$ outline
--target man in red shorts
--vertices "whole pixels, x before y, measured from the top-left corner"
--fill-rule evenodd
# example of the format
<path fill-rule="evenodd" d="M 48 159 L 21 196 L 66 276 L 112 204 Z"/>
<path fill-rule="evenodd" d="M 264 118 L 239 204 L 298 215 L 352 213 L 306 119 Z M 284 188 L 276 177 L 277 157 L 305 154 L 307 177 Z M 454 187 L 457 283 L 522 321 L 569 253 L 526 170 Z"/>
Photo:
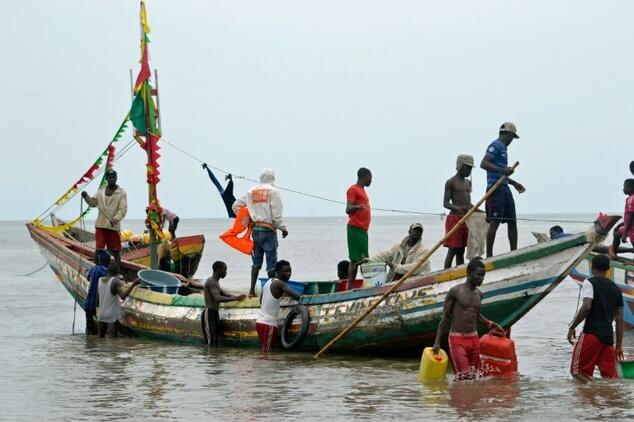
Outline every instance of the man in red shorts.
<path fill-rule="evenodd" d="M 583 282 L 581 294 L 583 298 L 583 302 L 569 329 L 567 337 L 569 342 L 574 345 L 570 371 L 572 376 L 583 382 L 587 382 L 592 379 L 595 367 L 598 366 L 602 377 L 607 378 L 617 378 L 616 361 L 624 359 L 622 346 L 624 326 L 623 317 L 623 298 L 622 293 L 616 284 L 605 276 L 610 267 L 609 258 L 605 255 L 596 255 L 592 261 L 592 276 Z M 575 328 L 585 319 L 583 330 L 576 343 L 572 342 L 576 335 Z M 616 347 L 614 347 L 614 334 L 612 326 L 613 321 L 616 321 Z"/>
<path fill-rule="evenodd" d="M 120 223 L 127 213 L 127 197 L 125 191 L 117 185 L 117 174 L 114 169 L 110 168 L 105 171 L 106 186 L 99 189 L 94 198 L 86 192 L 82 191 L 82 197 L 90 207 L 98 207 L 98 216 L 95 225 L 96 249 L 108 249 L 116 262 L 120 265 L 121 261 L 120 250 L 121 252 L 120 227 Z"/>
<path fill-rule="evenodd" d="M 471 174 L 474 164 L 474 160 L 472 156 L 468 155 L 459 155 L 457 158 L 456 167 L 457 173 L 445 183 L 445 187 L 443 205 L 446 209 L 450 210 L 450 214 L 446 217 L 445 226 L 445 233 L 449 232 L 462 218 L 469 210 L 472 206 L 471 201 L 471 182 L 468 178 Z M 465 223 L 451 236 L 442 244 L 449 249 L 444 263 L 444 269 L 452 267 L 453 258 L 456 257 L 456 265 L 460 265 L 464 263 L 464 254 L 468 239 L 468 230 Z"/>
<path fill-rule="evenodd" d="M 275 277 L 271 278 L 267 282 L 262 288 L 260 311 L 256 320 L 256 333 L 257 331 L 261 352 L 269 352 L 276 345 L 279 334 L 278 323 L 279 317 L 281 297 L 285 294 L 296 300 L 300 300 L 300 295 L 287 285 L 292 273 L 290 262 L 283 260 L 279 260 L 275 266 Z"/>
<path fill-rule="evenodd" d="M 455 376 L 457 380 L 473 379 L 477 377 L 480 366 L 480 348 L 477 327 L 478 322 L 490 329 L 495 328 L 504 331 L 498 324 L 487 319 L 479 312 L 483 295 L 478 288 L 483 282 L 485 275 L 485 266 L 480 258 L 476 257 L 470 261 L 467 267 L 467 280 L 462 284 L 452 287 L 446 296 L 443 315 L 439 324 L 433 348 L 435 355 L 439 352 L 441 338 L 445 331 L 446 326 L 450 318 L 453 319 L 449 336 L 449 349 Z"/>

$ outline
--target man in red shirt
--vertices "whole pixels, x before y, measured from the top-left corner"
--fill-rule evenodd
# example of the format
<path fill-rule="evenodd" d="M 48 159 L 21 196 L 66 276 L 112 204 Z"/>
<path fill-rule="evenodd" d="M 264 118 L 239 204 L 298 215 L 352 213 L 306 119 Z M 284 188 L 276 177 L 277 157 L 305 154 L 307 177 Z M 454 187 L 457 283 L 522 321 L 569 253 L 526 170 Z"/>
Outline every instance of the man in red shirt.
<path fill-rule="evenodd" d="M 358 178 L 356 184 L 352 185 L 347 191 L 347 201 L 346 212 L 349 216 L 347 227 L 347 239 L 350 263 L 348 275 L 348 280 L 355 280 L 359 263 L 369 257 L 368 244 L 368 231 L 371 219 L 371 213 L 369 200 L 364 188 L 370 186 L 372 181 L 372 174 L 369 169 L 362 167 L 357 172 Z"/>

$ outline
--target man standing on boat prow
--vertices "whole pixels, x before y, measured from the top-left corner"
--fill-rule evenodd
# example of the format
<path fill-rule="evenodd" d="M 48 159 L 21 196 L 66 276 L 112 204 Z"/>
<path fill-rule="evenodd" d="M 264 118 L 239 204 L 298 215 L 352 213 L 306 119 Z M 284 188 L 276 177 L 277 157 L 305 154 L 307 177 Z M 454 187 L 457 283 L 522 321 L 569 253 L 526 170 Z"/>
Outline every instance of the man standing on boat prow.
<path fill-rule="evenodd" d="M 599 367 L 601 376 L 605 378 L 617 378 L 616 361 L 624 359 L 622 346 L 624 329 L 623 314 L 623 299 L 622 292 L 614 282 L 605 276 L 610 267 L 609 258 L 605 255 L 597 255 L 592 259 L 591 268 L 593 276 L 583 282 L 581 293 L 583 302 L 569 328 L 567 337 L 569 342 L 574 345 L 570 371 L 572 376 L 583 382 L 591 381 L 595 366 Z M 585 319 L 583 331 L 576 343 L 572 342 L 576 335 L 575 328 Z M 614 347 L 614 334 L 612 326 L 613 321 L 616 321 L 616 347 Z"/>
<path fill-rule="evenodd" d="M 81 195 L 89 206 L 98 208 L 98 217 L 95 224 L 96 249 L 108 249 L 111 253 L 117 263 L 121 265 L 121 254 L 120 223 L 127 213 L 127 196 L 125 191 L 117 185 L 117 174 L 114 169 L 110 168 L 105 171 L 105 178 L 108 184 L 98 190 L 95 197 L 91 197 L 87 192 L 83 191 Z"/>
<path fill-rule="evenodd" d="M 449 335 L 449 350 L 456 380 L 474 379 L 477 375 L 480 368 L 480 344 L 476 326 L 478 322 L 490 329 L 494 328 L 504 332 L 502 327 L 496 323 L 486 319 L 480 312 L 483 293 L 477 288 L 482 285 L 485 275 L 485 266 L 480 258 L 476 257 L 470 261 L 467 267 L 467 280 L 462 284 L 452 287 L 446 296 L 442 318 L 439 324 L 433 348 L 435 355 L 439 352 L 441 339 L 450 318 L 452 319 L 451 329 Z"/>
<path fill-rule="evenodd" d="M 516 250 L 518 237 L 515 205 L 512 193 L 508 185 L 512 185 L 520 194 L 526 191 L 524 186 L 517 182 L 507 177 L 502 184 L 486 202 L 487 219 L 490 223 L 487 235 L 487 257 L 491 257 L 493 253 L 493 247 L 497 230 L 500 224 L 508 224 L 508 236 L 511 250 Z M 481 163 L 481 168 L 487 171 L 487 192 L 503 175 L 510 176 L 514 171 L 508 165 L 507 147 L 511 144 L 513 140 L 518 138 L 516 126 L 510 122 L 506 122 L 501 125 L 498 138 L 490 144 Z"/>
<path fill-rule="evenodd" d="M 204 292 L 205 306 L 201 318 L 201 323 L 203 335 L 208 346 L 218 346 L 219 343 L 220 329 L 219 306 L 220 302 L 241 301 L 245 299 L 246 295 L 242 294 L 237 296 L 227 294 L 220 288 L 220 280 L 226 277 L 227 273 L 227 264 L 221 261 L 217 261 L 212 264 L 213 275 L 204 282 Z"/>
<path fill-rule="evenodd" d="M 262 289 L 261 306 L 259 314 L 256 320 L 256 330 L 259 338 L 260 350 L 263 352 L 269 352 L 276 343 L 279 334 L 278 325 L 280 306 L 280 301 L 283 294 L 286 294 L 294 299 L 300 300 L 300 295 L 288 286 L 292 271 L 290 263 L 284 260 L 280 260 L 275 266 L 276 277 L 269 279 Z"/>
<path fill-rule="evenodd" d="M 456 167 L 457 173 L 451 178 L 446 181 L 445 186 L 443 204 L 445 208 L 450 210 L 450 214 L 446 217 L 445 226 L 445 232 L 448 233 L 462 218 L 472 208 L 471 199 L 471 182 L 468 178 L 471 174 L 474 164 L 473 156 L 464 154 L 457 157 Z M 444 269 L 451 268 L 454 256 L 456 259 L 456 265 L 460 265 L 464 264 L 464 256 L 468 241 L 468 230 L 465 222 L 449 239 L 448 237 L 443 244 L 448 250 L 444 265 Z"/>
<path fill-rule="evenodd" d="M 368 236 L 368 231 L 371 219 L 371 211 L 368 197 L 364 188 L 370 186 L 372 181 L 372 174 L 369 169 L 362 167 L 357 172 L 357 182 L 347 190 L 347 199 L 346 212 L 349 216 L 347 227 L 347 240 L 350 262 L 348 280 L 350 286 L 356 280 L 358 265 L 365 259 L 369 257 Z"/>
<path fill-rule="evenodd" d="M 232 208 L 236 215 L 241 207 L 246 206 L 254 226 L 252 237 L 253 241 L 251 281 L 248 297 L 256 297 L 255 287 L 260 269 L 263 263 L 264 256 L 266 253 L 266 267 L 268 278 L 273 278 L 275 274 L 274 268 L 276 264 L 278 243 L 276 231 L 281 230 L 283 239 L 287 237 L 288 231 L 282 219 L 283 208 L 281 196 L 279 190 L 273 186 L 275 175 L 273 169 L 267 168 L 263 172 L 260 177 L 261 184 L 251 188 L 242 198 L 235 201 Z"/>

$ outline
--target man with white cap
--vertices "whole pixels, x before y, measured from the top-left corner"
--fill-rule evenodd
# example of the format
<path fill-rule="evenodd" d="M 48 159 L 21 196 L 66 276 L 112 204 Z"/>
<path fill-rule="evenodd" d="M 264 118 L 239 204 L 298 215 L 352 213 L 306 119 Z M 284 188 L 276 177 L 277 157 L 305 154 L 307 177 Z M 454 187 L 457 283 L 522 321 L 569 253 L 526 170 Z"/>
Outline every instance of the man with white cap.
<path fill-rule="evenodd" d="M 445 219 L 445 233 L 449 232 L 462 218 L 469 210 L 472 206 L 471 201 L 471 193 L 472 187 L 471 182 L 468 178 L 471 174 L 474 164 L 474 158 L 470 155 L 462 154 L 457 157 L 456 166 L 457 171 L 455 175 L 446 181 L 444 193 L 443 206 L 451 212 Z M 445 259 L 444 268 L 451 268 L 454 256 L 456 259 L 456 265 L 460 265 L 464 264 L 464 256 L 468 241 L 468 230 L 466 224 L 463 224 L 455 233 L 443 242 L 443 246 L 449 248 Z"/>
<path fill-rule="evenodd" d="M 415 267 L 421 257 L 427 252 L 427 248 L 423 245 L 422 241 L 423 227 L 421 223 L 415 223 L 410 226 L 407 236 L 401 242 L 382 252 L 364 261 L 383 261 L 389 266 L 390 270 L 386 279 L 386 283 L 398 280 L 411 269 Z M 413 277 L 423 273 L 431 272 L 431 266 L 428 259 L 412 276 Z"/>
<path fill-rule="evenodd" d="M 282 218 L 283 206 L 279 190 L 273 186 L 275 175 L 273 169 L 265 168 L 260 177 L 261 184 L 250 188 L 246 195 L 234 202 L 232 209 L 236 215 L 241 207 L 246 206 L 254 226 L 252 237 L 254 244 L 252 255 L 252 262 L 251 281 L 249 297 L 256 297 L 255 285 L 266 253 L 267 273 L 269 278 L 275 277 L 275 266 L 277 262 L 277 230 L 281 230 L 283 239 L 289 234 Z"/>
<path fill-rule="evenodd" d="M 512 185 L 519 193 L 525 192 L 524 186 L 514 180 L 507 177 L 502 184 L 486 202 L 487 219 L 490 223 L 487 238 L 487 257 L 491 257 L 493 253 L 493 247 L 497 230 L 500 224 L 508 224 L 508 236 L 511 250 L 517 249 L 517 241 L 518 237 L 515 206 L 513 196 L 508 185 Z M 487 171 L 487 190 L 491 188 L 503 175 L 510 176 L 515 172 L 508 165 L 507 147 L 511 144 L 513 140 L 518 138 L 516 126 L 510 122 L 506 122 L 501 125 L 498 138 L 490 144 L 481 163 L 481 168 Z"/>

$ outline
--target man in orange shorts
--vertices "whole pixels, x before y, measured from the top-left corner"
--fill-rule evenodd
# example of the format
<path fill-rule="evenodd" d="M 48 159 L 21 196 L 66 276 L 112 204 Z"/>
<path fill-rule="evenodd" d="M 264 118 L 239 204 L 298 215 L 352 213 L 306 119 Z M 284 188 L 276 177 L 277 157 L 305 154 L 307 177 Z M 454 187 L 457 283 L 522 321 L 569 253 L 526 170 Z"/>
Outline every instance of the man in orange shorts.
<path fill-rule="evenodd" d="M 446 217 L 445 226 L 445 233 L 449 232 L 462 218 L 469 210 L 472 206 L 471 201 L 471 182 L 468 178 L 471 174 L 474 164 L 474 160 L 472 156 L 468 155 L 458 155 L 456 165 L 456 174 L 445 183 L 445 187 L 443 205 L 446 209 L 450 210 L 450 214 Z M 444 268 L 451 268 L 454 257 L 456 258 L 456 265 L 460 265 L 464 263 L 464 254 L 468 239 L 468 230 L 465 223 L 452 235 L 442 245 L 448 248 L 447 255 L 445 259 Z"/>

